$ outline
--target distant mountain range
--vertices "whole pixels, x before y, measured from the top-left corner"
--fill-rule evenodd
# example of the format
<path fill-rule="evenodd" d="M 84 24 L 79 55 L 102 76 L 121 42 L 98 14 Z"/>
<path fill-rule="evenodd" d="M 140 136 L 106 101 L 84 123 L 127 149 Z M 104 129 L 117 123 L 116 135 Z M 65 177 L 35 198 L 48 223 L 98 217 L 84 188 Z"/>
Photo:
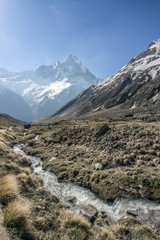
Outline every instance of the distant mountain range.
<path fill-rule="evenodd" d="M 88 114 L 94 114 L 96 118 L 100 113 L 102 113 L 108 109 L 113 110 L 111 109 L 121 110 L 125 109 L 129 112 L 127 113 L 148 111 L 149 110 L 160 111 L 160 39 L 159 39 L 152 42 L 146 50 L 137 56 L 133 58 L 130 62 L 119 71 L 112 76 L 90 87 L 86 90 L 73 99 L 67 104 L 54 114 L 43 120 L 50 122 L 65 119 L 72 119 L 84 116 Z"/>
<path fill-rule="evenodd" d="M 0 94 L 1 98 L 0 105 L 0 112 L 6 113 L 21 120 L 27 121 L 50 115 L 51 114 L 56 111 L 73 98 L 86 89 L 92 85 L 98 82 L 98 80 L 77 57 L 70 55 L 65 61 L 61 62 L 57 62 L 53 65 L 47 66 L 41 66 L 34 70 L 29 70 L 18 73 L 9 72 L 8 70 L 0 68 Z M 23 104 L 25 99 L 25 106 L 29 105 L 28 106 L 26 111 L 26 107 L 20 109 L 18 103 L 16 106 L 12 103 L 16 101 L 11 101 L 11 95 L 16 99 Z M 7 102 L 13 107 L 9 107 L 5 104 L 6 98 L 3 99 L 4 95 L 7 96 L 7 88 L 8 90 L 8 98 Z M 13 114 L 19 111 L 19 114 Z M 5 91 L 5 94 L 2 92 Z"/>
<path fill-rule="evenodd" d="M 49 122 L 80 117 L 90 114 L 94 115 L 95 117 L 109 109 L 124 110 L 130 113 L 140 112 L 152 110 L 156 111 L 160 111 L 160 39 L 159 39 L 152 42 L 145 51 L 135 57 L 125 66 L 119 71 L 110 77 L 102 81 L 95 77 L 77 57 L 70 55 L 64 62 L 57 62 L 53 65 L 47 66 L 41 66 L 34 70 L 30 70 L 17 73 L 10 72 L 4 69 L 0 69 L 0 112 L 9 114 L 11 116 L 21 120 L 28 121 L 39 118 L 43 118 L 43 121 Z"/>

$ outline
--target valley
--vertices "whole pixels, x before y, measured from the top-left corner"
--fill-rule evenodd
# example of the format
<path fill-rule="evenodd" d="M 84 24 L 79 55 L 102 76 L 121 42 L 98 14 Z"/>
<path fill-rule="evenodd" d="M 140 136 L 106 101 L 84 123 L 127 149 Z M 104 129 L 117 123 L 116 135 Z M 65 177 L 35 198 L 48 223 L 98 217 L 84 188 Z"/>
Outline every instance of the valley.
<path fill-rule="evenodd" d="M 0 114 L 0 209 L 2 213 L 0 228 L 4 230 L 2 234 L 14 240 L 112 240 L 135 240 L 139 239 L 146 240 L 160 240 L 160 91 L 160 40 L 158 39 L 150 44 L 146 50 L 134 58 L 125 66 L 112 76 L 99 82 L 77 58 L 70 55 L 65 62 L 58 62 L 53 66 L 42 66 L 34 71 L 24 72 L 19 75 L 7 72 L 2 68 L 0 81 L 12 88 L 9 90 L 2 87 L 2 102 L 8 91 L 12 94 L 14 87 L 20 92 L 33 107 L 38 107 L 37 117 L 44 117 L 30 122 L 19 121 L 5 114 Z M 54 108 L 52 100 L 57 100 L 56 107 Z M 14 93 L 13 98 L 16 102 L 18 96 Z M 23 101 L 18 100 L 25 111 Z M 28 76 L 32 76 L 33 80 L 28 80 Z M 15 103 L 17 110 L 21 108 Z"/>
<path fill-rule="evenodd" d="M 16 194 L 12 192 L 7 201 L 3 196 L 0 187 L 0 199 L 5 218 L 7 210 L 7 205 L 23 197 L 23 205 L 28 204 L 24 201 L 29 201 L 30 205 L 30 209 L 27 214 L 16 221 L 12 220 L 6 223 L 11 239 L 69 239 L 102 239 L 159 239 L 159 230 L 160 226 L 159 217 L 160 189 L 159 184 L 160 168 L 159 170 L 160 152 L 160 134 L 159 122 L 146 121 L 137 119 L 133 119 L 129 121 L 115 121 L 71 120 L 45 124 L 26 124 L 15 120 L 5 115 L 0 116 L 1 127 L 0 136 L 1 171 L 0 180 L 5 176 L 11 176 L 15 178 L 18 185 L 18 191 Z M 75 208 L 77 199 L 72 194 L 68 196 L 68 200 L 63 201 L 43 187 L 43 177 L 36 173 L 38 171 L 39 165 L 36 166 L 38 170 L 33 173 L 33 167 L 31 161 L 16 153 L 13 147 L 17 144 L 23 144 L 22 148 L 27 155 L 33 156 L 41 158 L 43 169 L 54 173 L 60 183 L 71 183 L 77 186 L 89 189 L 98 197 L 108 204 L 108 211 L 97 208 L 88 202 L 86 206 L 82 206 L 82 210 L 77 213 Z M 110 207 L 119 204 L 123 209 L 123 201 L 127 201 L 130 199 L 149 199 L 149 203 L 142 202 L 142 205 L 152 203 L 151 211 L 145 218 L 139 204 L 127 210 L 125 218 L 122 216 L 117 222 L 111 222 L 109 217 Z M 22 226 L 16 225 L 18 221 L 22 221 Z M 136 210 L 136 206 L 140 210 Z"/>
<path fill-rule="evenodd" d="M 85 0 L 33 0 L 0 0 L 0 151 L 0 240 L 160 240 L 160 33 L 159 29 L 160 17 L 160 0 L 149 1 Z"/>

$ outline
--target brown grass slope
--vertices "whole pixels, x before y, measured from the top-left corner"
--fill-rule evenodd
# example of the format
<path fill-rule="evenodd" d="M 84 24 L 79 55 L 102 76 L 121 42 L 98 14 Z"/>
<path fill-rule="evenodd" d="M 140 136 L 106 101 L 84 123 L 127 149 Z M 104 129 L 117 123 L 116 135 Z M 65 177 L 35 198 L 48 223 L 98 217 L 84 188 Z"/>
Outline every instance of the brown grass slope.
<path fill-rule="evenodd" d="M 0 144 L 0 178 L 3 196 L 2 200 L 4 217 L 4 223 L 9 231 L 10 239 L 15 240 L 71 240 L 96 240 L 113 239 L 159 239 L 159 233 L 133 219 L 127 219 L 114 225 L 109 225 L 107 220 L 99 217 L 93 222 L 88 221 L 82 216 L 72 211 L 58 199 L 43 188 L 42 178 L 32 173 L 30 167 L 31 163 L 27 160 L 15 154 L 13 150 L 13 144 L 24 142 L 26 151 L 32 154 L 41 156 L 44 162 L 44 167 L 51 170 L 55 170 L 60 179 L 65 179 L 74 180 L 78 184 L 90 187 L 89 183 L 91 179 L 97 189 L 103 187 L 103 181 L 107 178 L 106 173 L 111 177 L 111 170 L 115 171 L 113 182 L 118 179 L 117 170 L 124 174 L 124 170 L 130 174 L 126 176 L 132 176 L 134 170 L 136 175 L 136 168 L 137 160 L 133 165 L 132 158 L 128 160 L 129 166 L 121 166 L 121 162 L 108 161 L 109 147 L 110 132 L 114 133 L 113 135 L 112 144 L 117 151 L 124 153 L 123 144 L 118 147 L 119 142 L 118 137 L 122 138 L 122 142 L 129 137 L 126 133 L 127 128 L 134 130 L 135 138 L 139 139 L 138 145 L 143 146 L 143 137 L 145 140 L 147 130 L 147 140 L 145 144 L 150 140 L 151 145 L 156 144 L 157 138 L 156 132 L 158 128 L 156 124 L 148 124 L 144 127 L 140 124 L 131 126 L 124 123 L 113 123 L 109 125 L 110 130 L 101 136 L 100 129 L 104 123 L 88 123 L 83 121 L 77 122 L 72 121 L 46 126 L 32 126 L 27 130 L 21 125 L 15 125 L 12 129 L 6 128 L 6 132 L 0 132 L 0 140 L 6 146 L 6 150 Z M 149 157 L 146 163 L 143 158 L 140 160 L 144 162 L 143 168 L 147 168 L 148 163 L 153 163 L 155 158 L 154 152 L 150 152 L 151 161 Z M 97 161 L 102 163 L 104 168 L 103 170 L 97 172 L 91 168 Z M 151 171 L 155 172 L 155 177 L 157 177 L 159 169 L 157 159 Z M 53 156 L 56 156 L 56 160 L 51 162 L 47 161 Z M 4 197 L 8 192 L 11 197 L 6 201 Z M 149 135 L 154 133 L 153 140 L 153 144 Z M 33 139 L 38 134 L 40 136 L 38 140 Z M 15 186 L 10 189 L 11 183 L 13 181 Z M 149 145 L 145 145 L 142 150 L 147 149 Z M 126 182 L 122 180 L 122 189 Z M 158 152 L 157 146 L 155 145 L 156 152 Z M 23 134 L 25 130 L 27 132 L 25 136 Z M 127 146 L 132 150 L 130 144 Z M 100 190 L 96 192 L 100 195 Z M 144 153 L 140 153 L 139 157 Z"/>

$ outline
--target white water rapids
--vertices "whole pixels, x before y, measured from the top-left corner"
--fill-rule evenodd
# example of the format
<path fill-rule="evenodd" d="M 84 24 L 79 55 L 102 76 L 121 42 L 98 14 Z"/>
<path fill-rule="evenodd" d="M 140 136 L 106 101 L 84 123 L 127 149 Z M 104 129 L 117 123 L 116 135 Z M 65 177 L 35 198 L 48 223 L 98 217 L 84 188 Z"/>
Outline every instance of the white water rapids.
<path fill-rule="evenodd" d="M 156 203 L 156 202 L 145 199 L 127 199 L 123 198 L 115 200 L 114 205 L 109 205 L 95 195 L 88 189 L 80 187 L 72 183 L 62 182 L 58 182 L 57 178 L 54 173 L 48 171 L 42 170 L 42 163 L 43 163 L 39 157 L 30 156 L 26 154 L 22 149 L 23 144 L 14 146 L 14 150 L 16 154 L 19 154 L 24 157 L 28 159 L 32 162 L 32 167 L 34 172 L 40 175 L 43 179 L 44 184 L 44 188 L 48 189 L 51 193 L 56 196 L 61 200 L 66 203 L 73 209 L 78 212 L 86 205 L 90 204 L 96 207 L 98 211 L 104 211 L 107 215 L 110 222 L 113 223 L 117 222 L 120 219 L 133 216 L 138 220 L 143 223 L 148 224 L 157 229 L 160 228 L 160 204 Z M 74 198 L 75 200 L 74 202 L 68 201 Z"/>

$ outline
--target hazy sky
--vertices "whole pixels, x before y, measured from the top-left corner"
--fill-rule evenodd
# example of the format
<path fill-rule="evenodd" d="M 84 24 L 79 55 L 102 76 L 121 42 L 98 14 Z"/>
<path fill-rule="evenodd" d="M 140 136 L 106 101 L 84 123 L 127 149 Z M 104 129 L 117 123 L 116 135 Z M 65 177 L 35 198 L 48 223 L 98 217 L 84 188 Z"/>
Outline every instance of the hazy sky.
<path fill-rule="evenodd" d="M 62 61 L 70 54 L 78 56 L 89 69 L 93 73 L 98 77 L 105 78 L 111 75 L 125 65 L 130 59 L 144 50 L 148 46 L 150 42 L 160 37 L 160 0 L 0 0 L 0 67 L 6 68 L 12 71 L 18 71 L 35 68 L 40 65 L 48 65 L 53 64 L 58 60 Z"/>

